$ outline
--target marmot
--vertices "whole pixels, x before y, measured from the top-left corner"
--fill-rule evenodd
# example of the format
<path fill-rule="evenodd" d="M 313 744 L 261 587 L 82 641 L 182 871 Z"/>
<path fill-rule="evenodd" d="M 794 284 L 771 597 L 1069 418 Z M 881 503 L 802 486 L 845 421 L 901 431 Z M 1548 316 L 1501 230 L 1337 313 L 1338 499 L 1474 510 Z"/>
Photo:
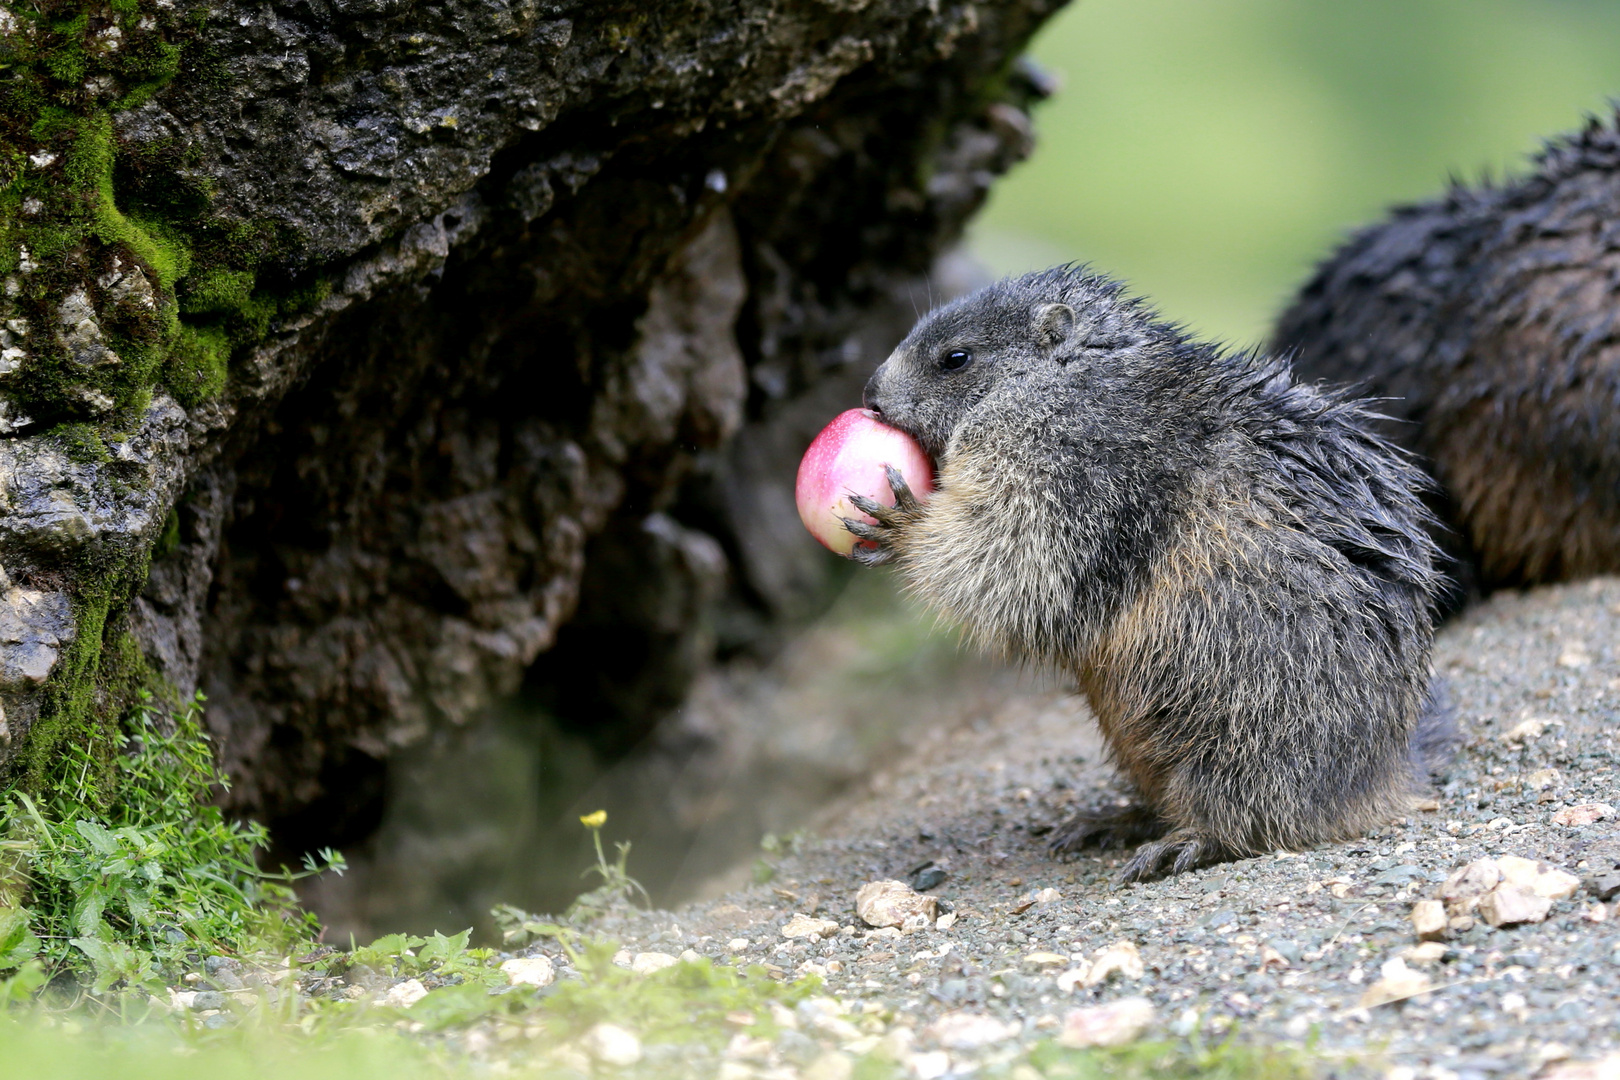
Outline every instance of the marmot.
<path fill-rule="evenodd" d="M 1053 851 L 1141 843 L 1122 871 L 1125 881 L 1361 833 L 1407 809 L 1446 733 L 1431 693 L 1432 613 L 1442 586 L 1420 471 L 1371 429 L 1373 414 L 1361 400 L 1295 383 L 1283 360 L 1197 343 L 1104 277 L 1067 267 L 1002 281 L 927 315 L 869 380 L 865 405 L 918 440 L 937 463 L 938 489 L 920 503 L 891 468 L 897 506 L 855 500 L 878 524 L 847 521 L 871 563 L 894 562 L 911 592 L 989 649 L 1072 672 L 1092 706 L 1115 762 L 1140 799 L 1130 810 L 1079 814 L 1054 833 Z"/>
<path fill-rule="evenodd" d="M 1456 186 L 1440 200 L 1403 209 L 1355 236 L 1321 266 L 1277 326 L 1274 349 L 1292 354 L 1301 377 L 1332 380 L 1387 399 L 1379 408 L 1397 419 L 1383 433 L 1427 459 L 1444 491 L 1437 508 L 1452 530 L 1441 534 L 1468 592 L 1620 572 L 1620 209 L 1620 130 L 1593 119 L 1583 131 L 1548 143 L 1531 175 L 1506 185 Z"/>

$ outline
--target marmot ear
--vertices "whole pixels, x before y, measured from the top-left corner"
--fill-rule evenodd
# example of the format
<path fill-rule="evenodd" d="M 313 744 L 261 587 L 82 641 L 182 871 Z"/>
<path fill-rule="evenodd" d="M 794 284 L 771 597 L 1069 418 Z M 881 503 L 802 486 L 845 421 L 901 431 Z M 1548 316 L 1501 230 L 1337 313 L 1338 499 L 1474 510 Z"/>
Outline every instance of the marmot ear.
<path fill-rule="evenodd" d="M 1037 340 L 1042 348 L 1048 351 L 1056 350 L 1068 341 L 1075 327 L 1076 317 L 1072 308 L 1062 303 L 1043 304 L 1036 308 L 1034 316 L 1034 329 Z"/>

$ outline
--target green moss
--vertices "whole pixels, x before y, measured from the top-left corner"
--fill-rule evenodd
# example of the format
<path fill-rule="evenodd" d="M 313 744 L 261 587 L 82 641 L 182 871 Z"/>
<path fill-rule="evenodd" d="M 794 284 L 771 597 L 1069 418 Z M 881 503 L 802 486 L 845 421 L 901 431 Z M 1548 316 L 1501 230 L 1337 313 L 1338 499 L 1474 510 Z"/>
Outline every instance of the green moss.
<path fill-rule="evenodd" d="M 71 779 L 110 800 L 115 794 L 115 755 L 119 744 L 118 711 L 100 707 L 105 691 L 127 691 L 133 700 L 133 684 L 138 683 L 144 664 L 138 648 L 127 633 L 115 635 L 111 643 L 104 641 L 117 592 L 109 581 L 89 595 L 75 599 L 76 639 L 64 649 L 44 693 L 40 717 L 32 727 L 22 755 L 19 786 L 30 793 L 54 790 L 64 783 L 63 769 L 70 746 L 84 749 L 85 775 Z"/>
<path fill-rule="evenodd" d="M 230 350 L 229 337 L 223 329 L 216 327 L 197 327 L 181 324 L 169 350 L 165 373 L 165 381 L 177 400 L 188 407 L 210 399 L 222 390 L 227 379 Z"/>
<path fill-rule="evenodd" d="M 187 314 L 221 315 L 244 308 L 251 303 L 256 274 L 252 271 L 215 268 L 195 276 L 188 284 L 187 292 L 181 303 L 181 310 Z"/>
<path fill-rule="evenodd" d="M 166 518 L 163 531 L 153 549 L 152 558 L 154 562 L 163 559 L 178 549 L 181 543 L 179 514 L 177 509 L 171 509 Z"/>
<path fill-rule="evenodd" d="M 54 21 L 49 25 L 52 33 L 62 39 L 62 44 L 46 53 L 43 59 L 45 66 L 53 78 L 62 82 L 82 81 L 86 73 L 86 59 L 83 42 L 89 22 L 89 12 L 85 10 L 70 20 Z"/>
<path fill-rule="evenodd" d="M 83 463 L 102 464 L 111 461 L 112 457 L 101 434 L 95 426 L 82 423 L 59 424 L 52 432 L 51 437 L 57 441 L 72 460 Z"/>
<path fill-rule="evenodd" d="M 104 335 L 123 363 L 93 372 L 76 368 L 60 346 L 41 335 L 9 389 L 18 405 L 45 426 L 84 419 L 87 388 L 109 396 L 120 409 L 134 408 L 160 386 L 192 406 L 224 390 L 232 355 L 254 347 L 271 332 L 277 319 L 310 303 L 310 284 L 262 273 L 267 263 L 284 263 L 297 246 L 289 231 L 275 222 L 232 220 L 214 211 L 212 185 L 200 176 L 198 151 L 171 139 L 123 145 L 112 119 L 178 79 L 205 80 L 218 65 L 205 53 L 198 34 L 207 11 L 178 12 L 157 0 L 47 0 L 41 7 L 17 10 L 23 31 L 14 35 L 0 95 L 0 272 L 15 272 L 25 247 L 37 270 L 23 278 L 17 313 L 48 326 L 56 303 L 71 290 L 85 289 L 102 318 Z M 155 302 L 122 302 L 108 291 L 132 265 L 146 274 Z M 120 31 L 116 48 L 107 44 L 108 21 Z M 28 215 L 19 210 L 26 199 L 39 203 Z"/>
<path fill-rule="evenodd" d="M 74 140 L 64 170 L 75 191 L 92 195 L 93 224 L 89 234 L 109 247 L 124 246 L 155 275 L 155 285 L 169 293 L 191 267 L 191 252 L 176 230 L 161 222 L 139 223 L 119 210 L 114 193 L 113 172 L 115 153 L 110 115 L 81 118 L 73 127 Z"/>

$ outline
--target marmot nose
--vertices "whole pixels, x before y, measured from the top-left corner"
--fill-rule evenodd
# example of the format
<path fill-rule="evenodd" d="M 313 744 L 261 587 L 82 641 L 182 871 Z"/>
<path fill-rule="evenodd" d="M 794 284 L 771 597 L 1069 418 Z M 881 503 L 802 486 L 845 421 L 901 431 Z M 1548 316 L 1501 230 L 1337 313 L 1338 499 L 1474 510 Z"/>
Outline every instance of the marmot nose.
<path fill-rule="evenodd" d="M 875 377 L 865 385 L 863 392 L 863 407 L 880 415 L 884 412 L 877 400 L 875 390 Z"/>

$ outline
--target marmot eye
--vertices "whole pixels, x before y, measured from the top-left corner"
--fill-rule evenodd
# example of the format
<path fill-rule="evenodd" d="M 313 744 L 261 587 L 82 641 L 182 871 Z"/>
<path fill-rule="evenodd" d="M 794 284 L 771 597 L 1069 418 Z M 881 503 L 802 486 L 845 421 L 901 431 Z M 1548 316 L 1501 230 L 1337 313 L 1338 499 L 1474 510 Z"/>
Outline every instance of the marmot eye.
<path fill-rule="evenodd" d="M 967 367 L 973 360 L 972 354 L 964 350 L 953 350 L 939 357 L 938 365 L 942 371 L 956 371 Z"/>

